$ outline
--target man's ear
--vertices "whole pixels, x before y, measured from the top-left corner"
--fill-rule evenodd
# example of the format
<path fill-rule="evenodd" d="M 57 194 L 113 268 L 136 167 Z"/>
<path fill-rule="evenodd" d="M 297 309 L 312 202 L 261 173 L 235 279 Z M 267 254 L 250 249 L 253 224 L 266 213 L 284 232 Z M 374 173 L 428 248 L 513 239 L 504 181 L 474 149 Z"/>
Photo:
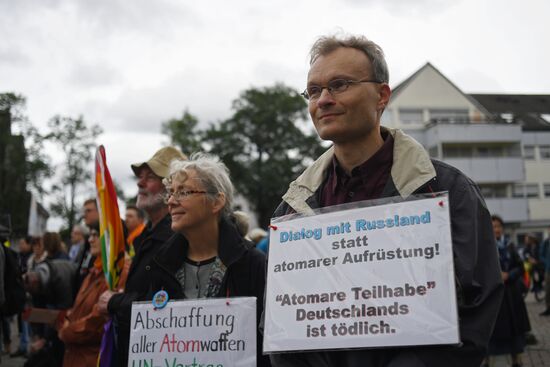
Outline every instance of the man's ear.
<path fill-rule="evenodd" d="M 387 83 L 382 83 L 380 86 L 379 91 L 379 95 L 378 108 L 381 112 L 385 109 L 389 102 L 392 93 L 391 89 Z"/>

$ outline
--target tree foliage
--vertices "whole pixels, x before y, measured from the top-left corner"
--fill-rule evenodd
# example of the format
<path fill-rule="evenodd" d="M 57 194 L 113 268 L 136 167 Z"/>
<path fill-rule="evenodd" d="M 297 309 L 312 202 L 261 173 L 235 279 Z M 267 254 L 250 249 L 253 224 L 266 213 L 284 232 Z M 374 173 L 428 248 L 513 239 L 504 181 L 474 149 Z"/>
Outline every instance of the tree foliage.
<path fill-rule="evenodd" d="M 31 189 L 35 192 L 40 195 L 44 194 L 44 181 L 52 175 L 50 158 L 44 152 L 44 137 L 29 120 L 25 114 L 26 104 L 26 98 L 21 95 L 13 93 L 0 93 L 0 111 L 6 111 L 10 116 L 11 122 L 17 133 L 23 136 L 25 144 L 25 161 L 24 174 L 27 188 Z"/>
<path fill-rule="evenodd" d="M 232 104 L 233 113 L 231 117 L 211 126 L 204 131 L 193 131 L 197 120 L 188 120 L 187 127 L 193 126 L 190 136 L 201 141 L 206 150 L 220 157 L 229 168 L 233 182 L 238 192 L 246 198 L 256 212 L 260 225 L 266 227 L 272 214 L 289 184 L 304 168 L 306 164 L 319 155 L 323 149 L 316 134 L 306 132 L 298 126 L 308 127 L 306 103 L 297 91 L 282 84 L 277 84 L 271 87 L 246 89 Z M 171 137 L 173 142 L 182 136 L 174 137 L 173 133 L 179 130 L 162 130 Z M 183 151 L 189 152 L 185 145 L 180 145 Z"/>
<path fill-rule="evenodd" d="M 161 130 L 163 134 L 168 135 L 171 139 L 171 144 L 179 148 L 183 153 L 190 153 L 202 150 L 201 141 L 201 133 L 197 127 L 199 121 L 196 116 L 192 115 L 186 107 L 181 118 L 170 119 L 162 124 Z"/>
<path fill-rule="evenodd" d="M 64 218 L 67 228 L 72 228 L 76 221 L 77 207 L 75 200 L 81 187 L 91 187 L 94 157 L 94 153 L 96 145 L 95 140 L 102 132 L 101 128 L 97 125 L 88 126 L 81 116 L 75 119 L 68 117 L 56 116 L 48 122 L 50 133 L 45 137 L 58 146 L 63 154 L 63 160 L 59 167 L 58 173 L 60 173 L 60 184 L 54 185 L 53 189 L 56 194 L 55 200 L 51 207 L 52 211 L 56 214 Z M 94 196 L 90 194 L 86 196 Z"/>

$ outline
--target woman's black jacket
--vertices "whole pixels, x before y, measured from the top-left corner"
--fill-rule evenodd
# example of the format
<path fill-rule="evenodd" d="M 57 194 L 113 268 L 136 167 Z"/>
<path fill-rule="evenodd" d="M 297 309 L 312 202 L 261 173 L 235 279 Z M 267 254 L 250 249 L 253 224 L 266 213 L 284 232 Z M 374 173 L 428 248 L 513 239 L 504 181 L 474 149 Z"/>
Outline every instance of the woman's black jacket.
<path fill-rule="evenodd" d="M 237 297 L 252 296 L 257 298 L 257 322 L 259 322 L 263 307 L 263 300 L 266 278 L 266 262 L 264 253 L 254 248 L 250 242 L 243 239 L 233 224 L 223 218 L 220 223 L 219 234 L 218 255 L 221 261 L 227 268 L 217 297 Z M 152 288 L 150 297 L 159 290 L 163 289 L 168 292 L 170 299 L 184 299 L 182 288 L 175 276 L 176 272 L 182 267 L 187 256 L 189 243 L 182 234 L 176 233 L 166 242 L 158 252 L 151 263 L 151 278 Z M 262 344 L 263 340 L 261 334 L 257 331 L 257 348 L 258 366 L 270 366 L 269 358 L 262 356 Z"/>

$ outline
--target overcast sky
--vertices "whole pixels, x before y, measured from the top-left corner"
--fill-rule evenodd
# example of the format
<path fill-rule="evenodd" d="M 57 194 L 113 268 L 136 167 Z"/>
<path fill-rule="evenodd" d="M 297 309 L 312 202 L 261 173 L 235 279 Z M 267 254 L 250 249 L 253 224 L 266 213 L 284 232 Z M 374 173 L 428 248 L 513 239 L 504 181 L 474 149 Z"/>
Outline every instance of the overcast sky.
<path fill-rule="evenodd" d="M 395 86 L 429 61 L 466 93 L 550 93 L 550 28 L 549 24 L 550 0 L 382 0 L 280 0 L 268 1 L 95 0 L 0 0 L 0 92 L 15 92 L 27 97 L 27 114 L 33 123 L 44 131 L 48 120 L 55 115 L 74 116 L 83 115 L 85 120 L 103 126 L 104 133 L 99 140 L 106 148 L 108 162 L 113 178 L 121 183 L 127 195 L 135 195 L 134 183 L 131 179 L 130 163 L 147 159 L 169 140 L 160 134 L 161 122 L 180 115 L 185 108 L 198 117 L 203 125 L 229 117 L 231 102 L 245 88 L 269 86 L 279 81 L 302 91 L 308 68 L 307 51 L 317 36 L 336 32 L 363 34 L 379 44 L 385 51 L 390 71 L 390 85 Z"/>

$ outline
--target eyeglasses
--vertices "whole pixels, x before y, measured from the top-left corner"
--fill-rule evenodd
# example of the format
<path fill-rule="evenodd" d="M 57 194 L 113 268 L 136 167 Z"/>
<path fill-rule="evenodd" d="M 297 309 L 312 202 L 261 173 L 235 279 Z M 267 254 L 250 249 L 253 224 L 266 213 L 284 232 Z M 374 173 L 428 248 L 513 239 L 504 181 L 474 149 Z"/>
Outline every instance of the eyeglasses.
<path fill-rule="evenodd" d="M 331 95 L 338 94 L 343 92 L 347 90 L 349 86 L 353 84 L 366 83 L 375 83 L 380 84 L 384 82 L 376 80 L 355 80 L 339 79 L 335 79 L 328 82 L 326 86 L 314 85 L 309 85 L 301 94 L 305 99 L 310 101 L 320 98 L 322 91 L 326 88 Z"/>
<path fill-rule="evenodd" d="M 174 197 L 175 200 L 179 202 L 188 199 L 191 195 L 196 194 L 214 194 L 211 192 L 206 191 L 190 190 L 186 191 L 184 190 L 181 190 L 172 192 L 169 191 L 163 194 L 162 195 L 164 201 L 167 205 L 171 197 Z"/>

